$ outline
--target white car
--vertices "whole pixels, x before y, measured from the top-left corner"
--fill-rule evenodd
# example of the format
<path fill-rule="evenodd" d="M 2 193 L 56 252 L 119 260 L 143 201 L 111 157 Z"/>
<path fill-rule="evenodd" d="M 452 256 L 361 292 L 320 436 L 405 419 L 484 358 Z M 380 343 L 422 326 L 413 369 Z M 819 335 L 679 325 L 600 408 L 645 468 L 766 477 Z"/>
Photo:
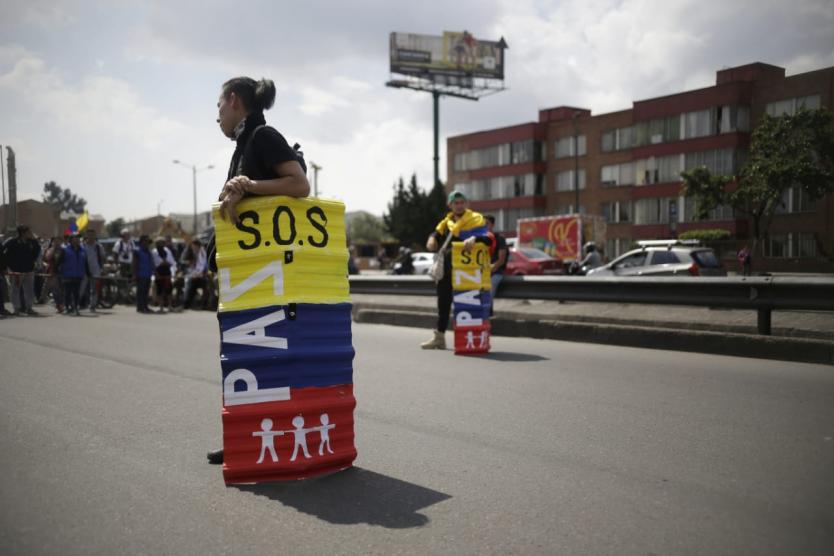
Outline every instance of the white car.
<path fill-rule="evenodd" d="M 417 252 L 411 254 L 415 275 L 422 275 L 427 274 L 435 259 L 435 253 L 429 252 Z"/>

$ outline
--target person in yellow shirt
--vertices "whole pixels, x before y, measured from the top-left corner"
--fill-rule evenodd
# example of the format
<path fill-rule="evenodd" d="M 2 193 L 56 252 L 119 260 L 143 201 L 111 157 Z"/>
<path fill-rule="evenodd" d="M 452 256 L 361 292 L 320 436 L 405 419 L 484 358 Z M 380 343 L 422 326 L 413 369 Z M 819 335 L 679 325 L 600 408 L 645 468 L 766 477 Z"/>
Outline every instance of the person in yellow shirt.
<path fill-rule="evenodd" d="M 427 240 L 426 247 L 428 251 L 435 252 L 443 246 L 450 233 L 453 241 L 463 241 L 465 250 L 471 249 L 475 242 L 490 244 L 486 222 L 482 215 L 468 208 L 468 201 L 462 192 L 455 190 L 448 195 L 448 206 L 450 211 L 438 224 Z M 451 264 L 451 242 L 446 247 L 443 278 L 437 283 L 437 296 L 438 318 L 436 329 L 429 340 L 421 344 L 422 349 L 446 349 L 445 332 L 448 326 L 453 296 Z"/>

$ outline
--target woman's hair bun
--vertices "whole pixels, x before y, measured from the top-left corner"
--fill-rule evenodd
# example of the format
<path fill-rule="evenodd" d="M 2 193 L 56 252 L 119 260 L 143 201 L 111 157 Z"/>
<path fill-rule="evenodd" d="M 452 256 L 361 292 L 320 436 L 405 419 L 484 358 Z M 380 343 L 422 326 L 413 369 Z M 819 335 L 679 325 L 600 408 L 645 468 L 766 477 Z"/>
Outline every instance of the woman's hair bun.
<path fill-rule="evenodd" d="M 255 92 L 255 99 L 256 103 L 261 110 L 267 110 L 273 106 L 276 95 L 276 90 L 274 82 L 270 79 L 263 78 L 256 83 Z"/>

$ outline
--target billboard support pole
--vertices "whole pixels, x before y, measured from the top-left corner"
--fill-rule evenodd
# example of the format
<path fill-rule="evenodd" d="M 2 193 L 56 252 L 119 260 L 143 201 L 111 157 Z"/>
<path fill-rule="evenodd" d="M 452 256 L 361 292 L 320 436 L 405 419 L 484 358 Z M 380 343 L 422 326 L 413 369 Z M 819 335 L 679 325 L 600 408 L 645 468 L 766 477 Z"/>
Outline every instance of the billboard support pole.
<path fill-rule="evenodd" d="M 439 105 L 440 93 L 436 89 L 433 93 L 433 112 L 434 144 L 434 156 L 433 160 L 434 164 L 434 187 L 440 183 L 439 176 Z"/>

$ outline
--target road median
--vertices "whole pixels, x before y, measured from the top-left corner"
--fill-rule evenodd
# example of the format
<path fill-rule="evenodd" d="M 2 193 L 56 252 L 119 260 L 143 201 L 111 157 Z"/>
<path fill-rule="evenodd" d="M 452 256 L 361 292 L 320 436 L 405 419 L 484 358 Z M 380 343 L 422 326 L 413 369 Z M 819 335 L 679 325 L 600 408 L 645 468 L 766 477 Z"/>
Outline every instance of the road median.
<path fill-rule="evenodd" d="M 834 337 L 828 329 L 816 330 L 804 323 L 785 322 L 785 326 L 774 328 L 774 335 L 766 336 L 756 334 L 755 325 L 739 323 L 738 319 L 721 311 L 714 311 L 714 315 L 694 315 L 688 320 L 662 318 L 657 315 L 670 312 L 668 307 L 642 308 L 643 317 L 626 320 L 605 316 L 605 311 L 598 309 L 595 315 L 547 315 L 547 308 L 540 305 L 527 312 L 514 310 L 498 310 L 492 322 L 493 334 L 497 336 L 560 340 L 644 348 L 672 350 L 834 365 Z M 355 322 L 382 324 L 433 329 L 436 323 L 436 312 L 423 298 L 412 304 L 368 299 L 371 296 L 353 296 L 366 299 L 354 299 L 353 316 Z"/>

